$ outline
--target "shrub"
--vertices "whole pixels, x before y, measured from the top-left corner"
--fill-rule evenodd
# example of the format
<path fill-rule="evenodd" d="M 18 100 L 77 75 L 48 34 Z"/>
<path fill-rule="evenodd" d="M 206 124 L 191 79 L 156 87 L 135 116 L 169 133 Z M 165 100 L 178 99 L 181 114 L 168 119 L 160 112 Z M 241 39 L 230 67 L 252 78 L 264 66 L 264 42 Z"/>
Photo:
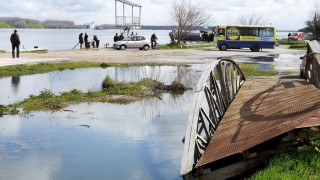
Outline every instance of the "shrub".
<path fill-rule="evenodd" d="M 103 80 L 102 85 L 103 88 L 109 88 L 114 86 L 115 84 L 115 83 L 109 76 L 105 76 L 107 77 Z"/>

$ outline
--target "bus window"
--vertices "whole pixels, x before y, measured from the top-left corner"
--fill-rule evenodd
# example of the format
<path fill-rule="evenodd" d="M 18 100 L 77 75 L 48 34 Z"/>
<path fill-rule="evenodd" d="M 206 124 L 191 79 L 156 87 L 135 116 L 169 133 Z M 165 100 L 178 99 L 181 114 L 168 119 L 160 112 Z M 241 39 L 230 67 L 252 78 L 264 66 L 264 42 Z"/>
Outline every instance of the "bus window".
<path fill-rule="evenodd" d="M 259 36 L 262 37 L 273 37 L 274 29 L 272 28 L 260 28 Z"/>
<path fill-rule="evenodd" d="M 225 36 L 225 28 L 221 28 L 220 30 L 219 28 L 219 36 L 222 36 L 220 35 Z"/>
<path fill-rule="evenodd" d="M 251 28 L 249 27 L 241 27 L 241 31 L 240 29 L 241 33 L 240 32 L 241 36 L 251 36 Z"/>
<path fill-rule="evenodd" d="M 273 37 L 274 35 L 274 29 L 272 28 L 266 28 L 267 30 L 267 37 Z"/>
<path fill-rule="evenodd" d="M 251 28 L 251 35 L 254 36 L 259 36 L 259 28 Z"/>

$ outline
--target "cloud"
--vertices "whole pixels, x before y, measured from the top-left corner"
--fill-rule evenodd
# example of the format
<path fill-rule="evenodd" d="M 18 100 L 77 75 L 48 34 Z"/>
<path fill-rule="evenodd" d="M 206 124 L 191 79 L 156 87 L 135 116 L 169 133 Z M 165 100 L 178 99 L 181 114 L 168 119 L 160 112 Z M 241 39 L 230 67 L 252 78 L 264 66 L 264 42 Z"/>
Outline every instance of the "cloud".
<path fill-rule="evenodd" d="M 0 16 L 15 16 L 39 19 L 39 20 L 50 19 L 72 20 L 77 24 L 81 24 L 93 21 L 97 24 L 113 24 L 114 22 L 115 10 L 114 1 L 96 0 L 89 1 L 85 0 L 29 0 L 13 0 L 9 3 L 3 3 L 0 12 Z M 234 0 L 225 1 L 221 0 L 205 0 L 201 1 L 192 1 L 204 6 L 210 11 L 214 13 L 216 17 L 215 24 L 233 24 L 239 15 L 254 11 L 260 13 L 268 23 L 271 22 L 280 29 L 297 29 L 303 27 L 306 20 L 307 20 L 309 12 L 315 4 L 309 0 L 291 1 L 293 0 L 272 0 L 266 1 L 248 0 L 244 1 Z M 172 3 L 172 0 L 130 0 L 133 2 L 142 5 L 142 24 L 149 25 L 170 25 L 170 19 L 169 9 Z M 130 12 L 131 14 L 130 8 L 127 8 Z"/>

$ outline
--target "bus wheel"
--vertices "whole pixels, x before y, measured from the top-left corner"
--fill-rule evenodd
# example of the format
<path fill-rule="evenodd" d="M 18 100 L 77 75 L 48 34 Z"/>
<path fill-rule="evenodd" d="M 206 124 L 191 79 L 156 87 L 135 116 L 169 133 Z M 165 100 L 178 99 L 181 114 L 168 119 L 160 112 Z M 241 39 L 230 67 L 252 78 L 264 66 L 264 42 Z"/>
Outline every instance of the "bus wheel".
<path fill-rule="evenodd" d="M 255 44 L 252 48 L 253 52 L 259 52 L 261 48 L 260 47 L 258 44 Z"/>
<path fill-rule="evenodd" d="M 226 44 L 222 44 L 219 49 L 222 51 L 226 51 L 227 49 L 227 45 Z"/>

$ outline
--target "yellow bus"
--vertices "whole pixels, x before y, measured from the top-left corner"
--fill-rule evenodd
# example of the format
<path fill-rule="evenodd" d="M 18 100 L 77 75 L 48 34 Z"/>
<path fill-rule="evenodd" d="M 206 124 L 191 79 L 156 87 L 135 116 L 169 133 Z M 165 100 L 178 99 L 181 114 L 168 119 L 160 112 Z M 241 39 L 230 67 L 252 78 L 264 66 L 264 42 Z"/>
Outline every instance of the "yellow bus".
<path fill-rule="evenodd" d="M 215 44 L 220 50 L 225 51 L 228 49 L 250 48 L 250 50 L 256 52 L 260 51 L 260 49 L 265 48 L 274 48 L 276 40 L 276 28 L 273 26 L 269 26 L 247 25 L 219 25 L 215 27 L 215 35 L 214 40 Z"/>

